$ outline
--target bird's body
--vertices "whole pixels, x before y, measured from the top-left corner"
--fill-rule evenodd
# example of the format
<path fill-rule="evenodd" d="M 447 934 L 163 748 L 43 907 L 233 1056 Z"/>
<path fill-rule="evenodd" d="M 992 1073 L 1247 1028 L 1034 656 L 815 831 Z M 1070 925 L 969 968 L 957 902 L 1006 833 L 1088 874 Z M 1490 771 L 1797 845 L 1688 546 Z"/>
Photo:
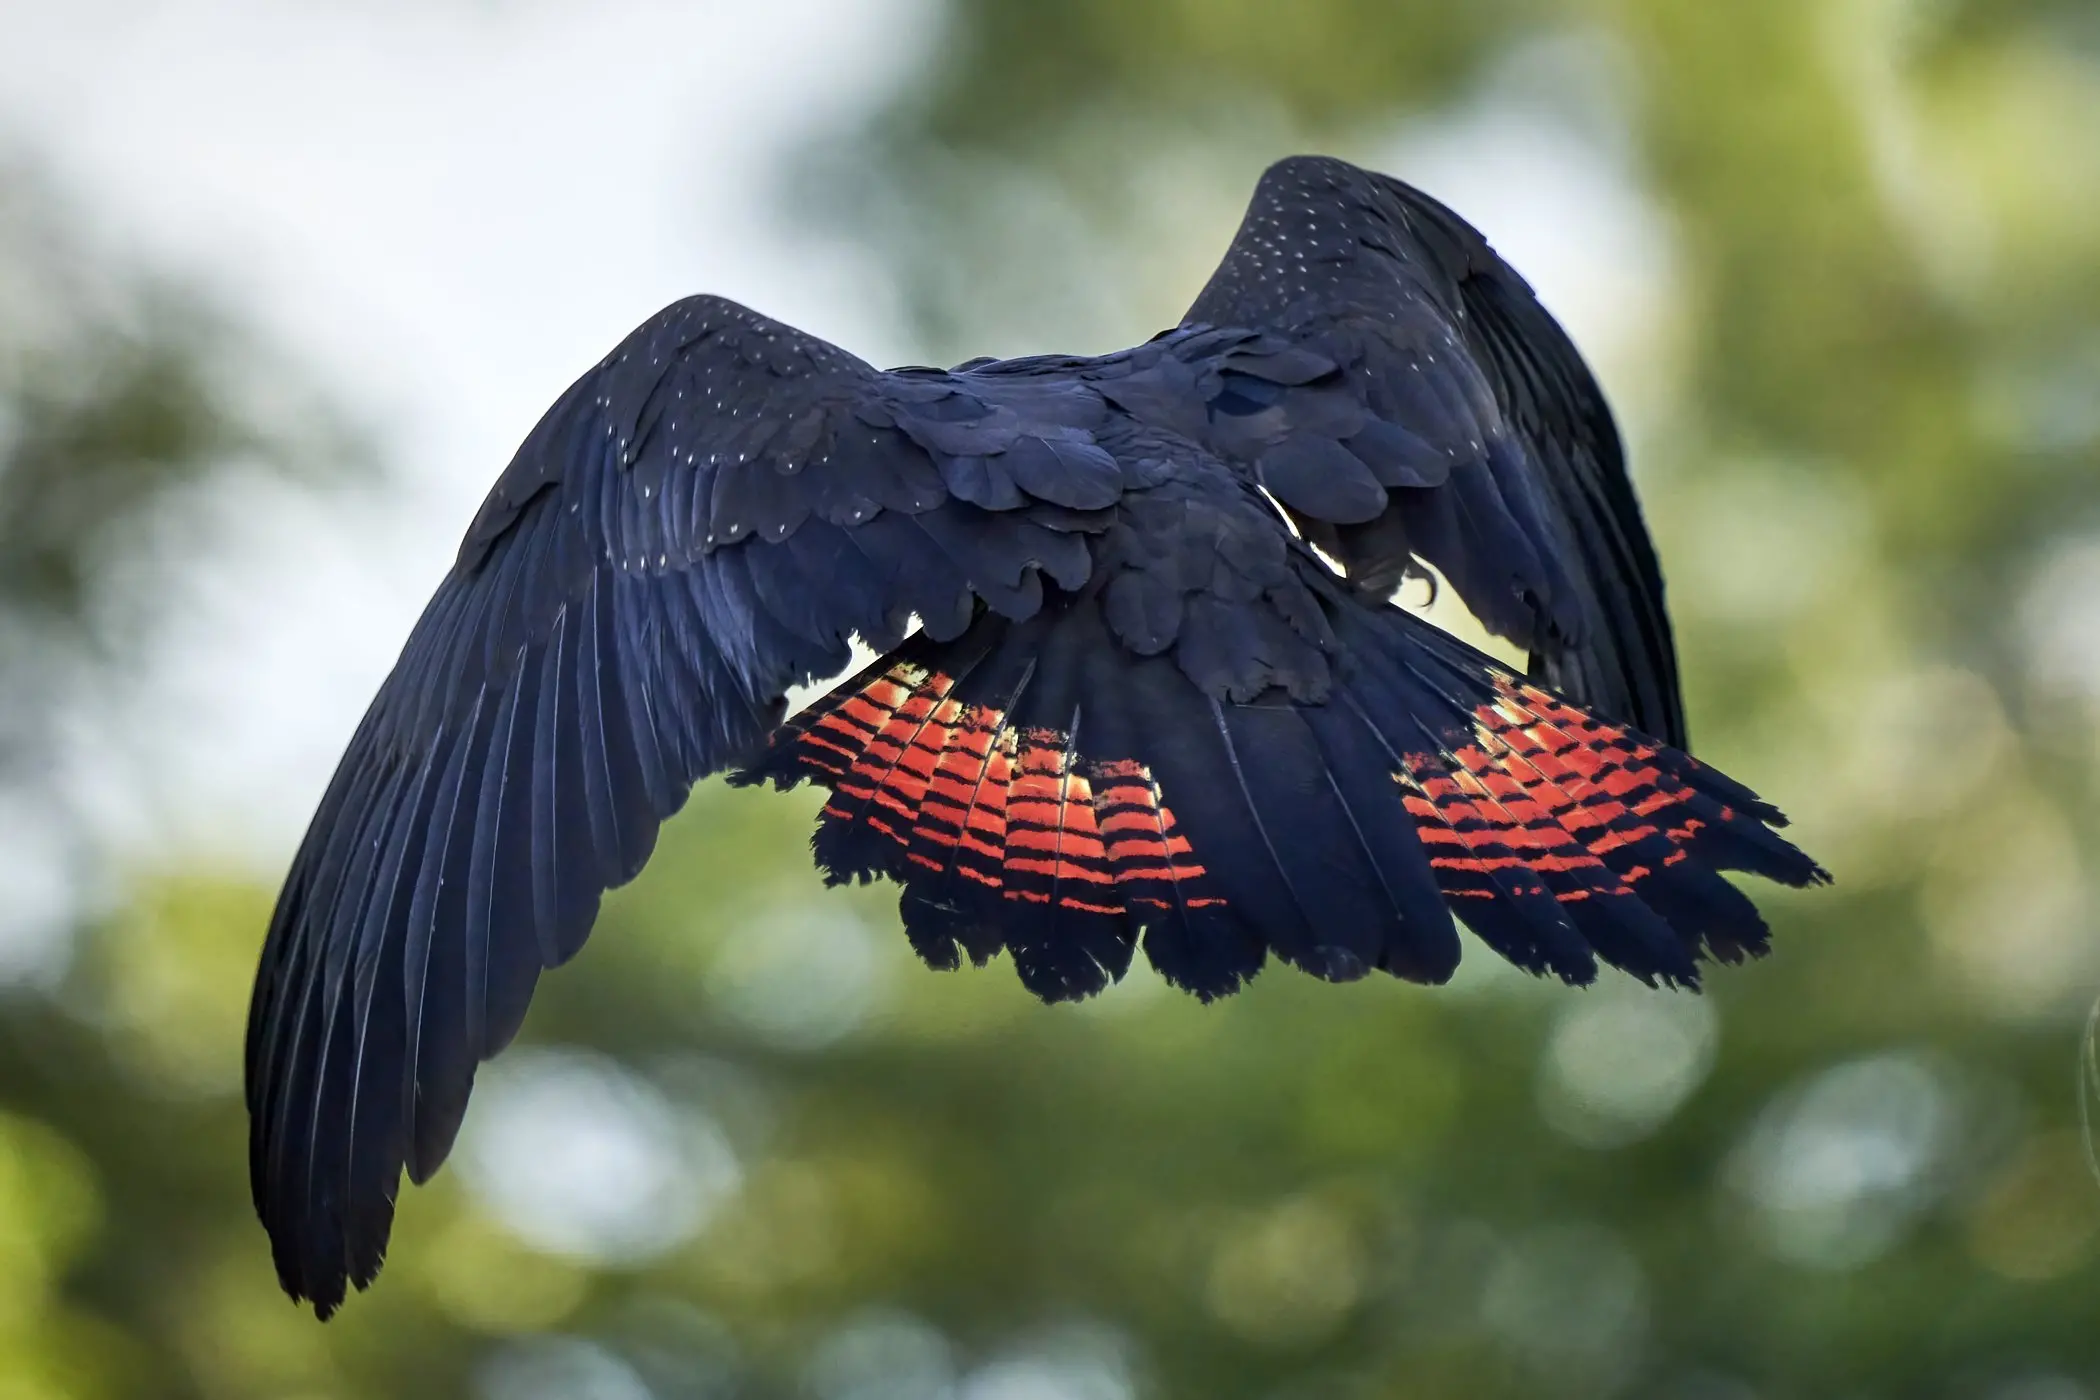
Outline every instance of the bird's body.
<path fill-rule="evenodd" d="M 1721 868 L 1808 884 L 1822 872 L 1769 829 L 1783 819 L 1744 789 L 1688 758 L 1661 582 L 1602 397 L 1562 332 L 1472 229 L 1415 190 L 1337 161 L 1301 157 L 1271 168 L 1227 260 L 1181 326 L 1131 351 L 886 372 L 723 299 L 694 297 L 656 315 L 562 396 L 502 475 L 346 754 L 289 876 L 263 956 L 247 1047 L 255 1191 L 286 1288 L 327 1312 L 378 1270 L 402 1169 L 423 1180 L 448 1154 L 477 1066 L 515 1035 L 538 975 L 578 951 L 604 890 L 633 878 L 692 783 L 709 774 L 830 787 L 814 848 L 829 878 L 893 877 L 911 942 L 936 967 L 1004 952 L 1046 1000 L 1086 996 L 1122 974 L 1139 945 L 1168 979 L 1206 997 L 1233 992 L 1272 953 L 1322 977 L 1448 978 L 1460 953 L 1450 911 L 1517 964 L 1587 981 L 1600 957 L 1646 979 L 1694 984 L 1698 958 L 1761 951 L 1764 923 Z M 1534 655 L 1522 677 L 1386 602 L 1402 574 L 1429 565 L 1495 630 Z M 856 637 L 880 659 L 790 720 L 786 691 L 846 669 Z"/>

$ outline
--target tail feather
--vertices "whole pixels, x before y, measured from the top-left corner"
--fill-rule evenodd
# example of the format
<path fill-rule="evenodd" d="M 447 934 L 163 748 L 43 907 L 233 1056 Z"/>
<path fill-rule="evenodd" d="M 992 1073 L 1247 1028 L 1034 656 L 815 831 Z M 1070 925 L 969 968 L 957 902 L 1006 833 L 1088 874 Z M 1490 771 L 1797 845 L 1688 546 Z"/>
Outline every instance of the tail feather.
<path fill-rule="evenodd" d="M 1826 872 L 1767 827 L 1785 819 L 1746 789 L 1692 759 L 1632 731 L 1608 724 L 1542 690 L 1508 675 L 1438 632 L 1421 636 L 1417 668 L 1455 691 L 1471 690 L 1482 698 L 1471 716 L 1472 740 L 1452 753 L 1449 780 L 1463 789 L 1516 800 L 1525 816 L 1546 815 L 1617 877 L 1614 896 L 1629 894 L 1668 924 L 1689 952 L 1731 962 L 1765 951 L 1768 931 L 1753 904 L 1718 872 L 1737 868 L 1796 886 L 1828 881 Z M 1695 982 L 1696 967 L 1645 963 L 1636 958 L 1618 965 L 1639 975 Z"/>
<path fill-rule="evenodd" d="M 1160 719 L 1187 702 L 1186 683 L 1167 666 L 1127 667 L 1113 650 L 1089 659 L 1087 743 L 1099 754 L 1116 756 L 1095 762 L 1090 785 L 1109 863 L 1124 901 L 1126 937 L 1142 936 L 1149 961 L 1170 981 L 1207 998 L 1230 993 L 1258 972 L 1266 957 L 1265 939 L 1205 867 L 1194 861 L 1197 840 L 1204 840 L 1205 862 L 1216 863 L 1205 834 L 1181 822 L 1182 811 L 1199 822 L 1210 813 L 1205 797 L 1214 776 L 1204 773 L 1202 751 L 1162 738 Z M 1167 787 L 1178 795 L 1169 806 Z"/>
<path fill-rule="evenodd" d="M 1507 960 L 1534 973 L 1553 971 L 1568 981 L 1587 982 L 1594 976 L 1594 962 L 1575 925 L 1543 881 L 1547 867 L 1580 868 L 1580 849 L 1544 824 L 1527 821 L 1478 792 L 1468 792 L 1452 774 L 1465 771 L 1445 735 L 1465 710 L 1423 685 L 1420 677 L 1373 645 L 1352 653 L 1353 686 L 1345 686 L 1344 696 L 1379 737 L 1386 761 L 1383 772 L 1402 794 L 1402 806 L 1429 854 L 1435 886 L 1472 930 Z"/>
<path fill-rule="evenodd" d="M 1401 789 L 1391 778 L 1393 758 L 1382 736 L 1345 690 L 1333 703 L 1303 712 L 1319 744 L 1327 775 L 1399 916 L 1398 928 L 1388 937 L 1377 964 L 1382 970 L 1413 981 L 1438 984 L 1448 981 L 1460 961 L 1460 947 L 1454 919 L 1438 887 L 1428 851 L 1402 803 Z"/>
<path fill-rule="evenodd" d="M 1293 920 L 1270 925 L 1270 946 L 1286 961 L 1329 980 L 1353 980 L 1371 971 L 1388 942 L 1398 942 L 1400 913 L 1386 893 L 1313 736 L 1296 708 L 1283 701 L 1227 706 L 1213 698 L 1208 708 L 1230 765 L 1231 783 L 1243 800 L 1246 817 L 1259 837 L 1260 850 L 1275 872 L 1277 887 L 1288 894 Z"/>
<path fill-rule="evenodd" d="M 1545 880 L 1561 907 L 1593 949 L 1609 963 L 1642 978 L 1690 986 L 1697 985 L 1696 940 L 1689 941 L 1626 884 L 1626 862 L 1616 863 L 1584 842 L 1581 802 L 1520 748 L 1490 734 L 1483 738 L 1482 749 L 1495 755 L 1495 765 L 1477 777 L 1482 790 L 1500 794 L 1502 810 L 1548 829 L 1561 839 L 1562 854 L 1555 861 L 1542 863 Z"/>
<path fill-rule="evenodd" d="M 1086 995 L 1126 972 L 1133 945 L 1124 926 L 1126 913 L 1101 837 L 1089 781 L 1077 764 L 1084 710 L 1074 704 L 1060 726 L 1027 726 L 1008 787 L 1008 813 L 1003 860 L 1004 939 L 1025 982 L 1033 988 L 1052 988 L 1059 997 Z"/>
<path fill-rule="evenodd" d="M 1586 983 L 1601 959 L 1647 981 L 1696 986 L 1701 956 L 1731 961 L 1764 951 L 1768 933 L 1753 904 L 1718 872 L 1736 868 L 1802 886 L 1828 877 L 1773 830 L 1784 818 L 1746 789 L 1680 753 L 1579 710 L 1412 616 L 1331 592 L 1323 593 L 1335 640 L 1332 695 L 1318 704 L 1272 689 L 1243 704 L 1207 697 L 1168 656 L 1138 657 L 1113 639 L 1092 597 L 1062 597 L 1022 624 L 986 612 L 951 641 L 918 635 L 776 730 L 768 753 L 736 781 L 818 782 L 833 790 L 812 845 L 831 881 L 889 876 L 904 886 L 900 910 L 916 951 L 937 968 L 1011 952 L 1024 983 L 1047 1000 L 1083 998 L 1123 975 L 1139 941 L 1164 977 L 1205 997 L 1227 994 L 1258 972 L 1268 952 L 1331 981 L 1359 977 L 1375 967 L 1416 981 L 1445 981 L 1459 961 L 1453 913 L 1502 956 L 1530 970 Z"/>
<path fill-rule="evenodd" d="M 933 785 L 960 806 L 930 800 L 921 806 L 922 820 L 914 826 L 911 843 L 942 848 L 921 858 L 931 877 L 908 871 L 907 898 L 918 904 L 917 916 L 905 919 L 919 953 L 937 966 L 954 966 L 964 952 L 979 966 L 996 954 L 1004 942 L 996 926 L 982 918 L 983 900 L 968 897 L 974 887 L 998 888 L 1004 857 L 1007 807 L 1017 735 L 1006 717 L 1032 677 L 1033 667 L 1024 667 L 1001 709 L 956 706 L 954 743 L 942 741 L 943 758 L 938 760 Z"/>
<path fill-rule="evenodd" d="M 1488 861 L 1525 862 L 1537 875 L 1569 926 L 1579 933 L 1588 950 L 1573 954 L 1564 948 L 1550 968 L 1570 982 L 1588 982 L 1595 974 L 1590 952 L 1637 976 L 1690 985 L 1698 980 L 1692 954 L 1671 927 L 1627 886 L 1625 870 L 1611 861 L 1608 852 L 1586 841 L 1581 805 L 1487 727 L 1475 726 L 1474 744 L 1443 752 L 1448 766 L 1439 774 L 1419 777 L 1426 799 L 1470 817 L 1482 849 L 1474 854 Z"/>
<path fill-rule="evenodd" d="M 1070 609 L 1057 618 L 1014 626 L 988 613 L 952 644 L 916 637 L 779 728 L 767 757 L 738 780 L 817 781 L 833 789 L 813 845 L 819 863 L 834 882 L 886 874 L 906 887 L 899 903 L 916 950 L 935 967 L 954 967 L 964 952 L 979 964 L 1005 947 L 1029 987 L 1049 1000 L 1089 996 L 1125 972 L 1141 931 L 1149 929 L 1148 951 L 1165 975 L 1206 995 L 1228 993 L 1260 966 L 1262 938 L 1193 850 L 1189 831 L 1164 795 L 1206 781 L 1165 732 L 1179 717 L 1152 702 L 1170 694 L 1185 704 L 1195 696 L 1167 662 L 1131 658 L 1111 646 L 1096 617 Z M 1172 778 L 1136 755 L 1158 750 Z"/>
<path fill-rule="evenodd" d="M 1017 740 L 1007 791 L 1000 899 L 1004 914 L 994 920 L 1025 984 L 1054 999 L 1083 998 L 1126 973 L 1140 930 L 1130 923 L 1095 806 L 1092 774 L 1082 755 L 1092 747 L 1094 687 L 1089 685 L 1088 663 L 1105 639 L 1073 621 L 1048 627 L 1034 637 L 1030 684 L 1010 709 Z"/>

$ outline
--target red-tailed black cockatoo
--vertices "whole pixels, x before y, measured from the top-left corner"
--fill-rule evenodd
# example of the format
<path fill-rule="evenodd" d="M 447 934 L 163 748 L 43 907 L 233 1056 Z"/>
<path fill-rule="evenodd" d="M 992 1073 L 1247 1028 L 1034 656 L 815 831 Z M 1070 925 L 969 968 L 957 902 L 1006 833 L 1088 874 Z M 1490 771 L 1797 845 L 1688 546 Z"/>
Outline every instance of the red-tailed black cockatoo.
<path fill-rule="evenodd" d="M 283 887 L 261 959 L 245 1051 L 253 1189 L 284 1288 L 326 1315 L 379 1270 L 402 1174 L 425 1180 L 452 1148 L 477 1067 L 512 1040 L 539 977 L 584 944 L 603 894 L 641 871 L 659 829 L 701 777 L 829 788 L 813 847 L 828 880 L 890 877 L 912 947 L 935 968 L 1005 954 L 1044 1000 L 1088 997 L 1122 975 L 1140 949 L 1165 979 L 1206 999 L 1233 993 L 1273 956 L 1322 978 L 1448 979 L 1461 956 L 1456 920 L 1519 967 L 1586 983 L 1601 960 L 1648 981 L 1695 985 L 1701 962 L 1762 952 L 1767 927 L 1723 869 L 1802 886 L 1825 879 L 1757 795 L 1689 757 L 1661 578 L 1601 391 L 1563 331 L 1474 228 L 1416 189 L 1333 158 L 1295 157 L 1267 170 L 1222 264 L 1180 325 L 1129 351 L 886 371 L 728 300 L 695 296 L 655 314 L 559 398 L 503 471 L 340 762 Z M 1490 630 L 1530 652 L 1521 675 L 1390 602 L 1403 576 L 1437 572 Z M 855 637 L 880 658 L 791 718 L 785 692 L 847 668 Z"/>

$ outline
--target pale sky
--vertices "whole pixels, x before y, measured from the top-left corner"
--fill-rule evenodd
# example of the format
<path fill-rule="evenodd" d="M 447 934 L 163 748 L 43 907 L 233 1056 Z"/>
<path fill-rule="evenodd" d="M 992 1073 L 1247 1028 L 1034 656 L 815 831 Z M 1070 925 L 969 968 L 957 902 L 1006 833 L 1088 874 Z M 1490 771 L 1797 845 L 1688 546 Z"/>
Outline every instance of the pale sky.
<path fill-rule="evenodd" d="M 546 404 L 636 323 L 663 304 L 701 289 L 731 295 L 883 360 L 903 354 L 881 287 L 845 248 L 824 245 L 776 221 L 766 191 L 789 150 L 879 100 L 920 55 L 931 16 L 922 0 L 772 0 L 455 3 L 266 3 L 262 0 L 0 0 L 0 140 L 46 168 L 100 238 L 195 282 L 292 359 L 374 444 L 390 477 L 383 496 L 319 502 L 253 485 L 239 504 L 245 528 L 184 587 L 156 683 L 118 715 L 89 714 L 82 727 L 128 736 L 124 752 L 87 760 L 92 808 L 122 845 L 277 862 L 289 854 L 343 743 L 449 558 L 479 498 Z"/>

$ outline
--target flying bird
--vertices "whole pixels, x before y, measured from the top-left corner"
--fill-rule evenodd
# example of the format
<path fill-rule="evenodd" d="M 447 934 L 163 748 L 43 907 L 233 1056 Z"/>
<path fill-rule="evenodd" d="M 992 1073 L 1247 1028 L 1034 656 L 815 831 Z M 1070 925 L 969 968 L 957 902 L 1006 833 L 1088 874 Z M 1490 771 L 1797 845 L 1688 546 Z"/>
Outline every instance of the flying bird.
<path fill-rule="evenodd" d="M 606 890 L 633 879 L 698 778 L 829 789 L 812 846 L 827 880 L 893 879 L 911 946 L 939 969 L 1007 953 L 1026 987 L 1051 1002 L 1098 993 L 1142 950 L 1163 978 L 1207 1000 L 1234 992 L 1273 956 L 1322 978 L 1446 981 L 1460 960 L 1459 922 L 1511 963 L 1582 984 L 1605 962 L 1646 981 L 1695 987 L 1702 962 L 1762 953 L 1768 928 L 1724 869 L 1805 887 L 1828 876 L 1776 832 L 1785 818 L 1746 788 L 1688 756 L 1676 657 L 1657 565 L 1602 392 L 1565 333 L 1473 227 L 1419 190 L 1334 158 L 1292 157 L 1266 170 L 1222 263 L 1179 325 L 1130 350 L 887 370 L 718 296 L 690 297 L 652 316 L 559 398 L 502 473 L 348 747 L 290 869 L 262 951 L 245 1046 L 253 1193 L 283 1287 L 325 1317 L 380 1269 L 402 1174 L 424 1182 L 452 1149 L 477 1067 L 513 1039 L 540 974 L 578 953 Z M 1530 653 L 1522 675 L 1392 603 L 1399 583 L 1434 571 L 1491 631 Z M 879 658 L 791 717 L 788 689 L 847 670 L 857 638 Z"/>

